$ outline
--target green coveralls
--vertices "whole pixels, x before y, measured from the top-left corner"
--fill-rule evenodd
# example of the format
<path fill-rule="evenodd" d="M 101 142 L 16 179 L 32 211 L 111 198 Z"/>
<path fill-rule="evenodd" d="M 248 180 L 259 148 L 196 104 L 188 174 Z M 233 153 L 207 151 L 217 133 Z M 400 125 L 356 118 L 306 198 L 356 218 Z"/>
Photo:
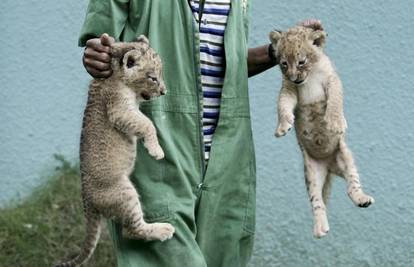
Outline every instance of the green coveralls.
<path fill-rule="evenodd" d="M 150 157 L 145 149 L 139 144 L 135 171 L 131 178 L 140 194 L 146 221 L 171 222 L 176 229 L 173 239 L 163 242 L 150 242 L 122 239 L 120 225 L 110 224 L 119 267 L 233 267 L 246 266 L 252 252 L 255 226 L 255 163 L 248 98 L 247 73 L 248 8 L 247 1 L 232 0 L 225 35 L 226 70 L 221 102 L 219 122 L 214 135 L 209 163 L 205 166 L 202 133 L 202 97 L 199 54 L 199 31 L 187 0 L 90 0 L 85 21 L 80 36 L 79 45 L 84 46 L 87 40 L 99 36 L 105 32 L 119 40 L 129 41 L 141 34 L 148 36 L 151 45 L 160 55 L 163 61 L 165 82 L 168 90 L 166 96 L 141 104 L 141 110 L 152 119 L 158 131 L 160 143 L 165 152 L 165 158 L 157 161 Z"/>

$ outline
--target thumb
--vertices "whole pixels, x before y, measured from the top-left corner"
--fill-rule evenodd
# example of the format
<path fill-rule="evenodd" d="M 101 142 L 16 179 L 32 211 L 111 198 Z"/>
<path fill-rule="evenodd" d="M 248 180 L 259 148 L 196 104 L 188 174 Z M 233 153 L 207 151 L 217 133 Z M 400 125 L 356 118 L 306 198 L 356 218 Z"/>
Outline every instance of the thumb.
<path fill-rule="evenodd" d="M 317 30 L 324 30 L 322 24 L 320 20 L 311 18 L 313 19 L 307 19 L 303 21 L 300 23 L 298 24 L 301 26 L 307 27 L 312 29 L 316 31 Z"/>
<path fill-rule="evenodd" d="M 115 42 L 114 38 L 110 36 L 106 33 L 103 33 L 100 38 L 101 44 L 105 46 L 110 46 Z"/>

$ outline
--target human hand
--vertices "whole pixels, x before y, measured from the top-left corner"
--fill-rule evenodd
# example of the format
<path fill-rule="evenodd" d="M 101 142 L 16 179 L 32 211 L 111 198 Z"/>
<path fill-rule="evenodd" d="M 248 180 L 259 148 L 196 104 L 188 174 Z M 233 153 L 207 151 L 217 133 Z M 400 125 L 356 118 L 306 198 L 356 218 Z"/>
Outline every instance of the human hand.
<path fill-rule="evenodd" d="M 316 31 L 316 30 L 320 30 L 322 31 L 324 30 L 322 24 L 320 20 L 316 19 L 306 19 L 298 24 L 298 25 L 306 27 L 311 28 Z"/>
<path fill-rule="evenodd" d="M 108 78 L 112 74 L 110 48 L 111 44 L 115 42 L 114 38 L 105 33 L 99 38 L 90 39 L 86 42 L 86 46 L 83 57 L 82 61 L 84 66 L 86 70 L 92 77 L 97 78 Z"/>

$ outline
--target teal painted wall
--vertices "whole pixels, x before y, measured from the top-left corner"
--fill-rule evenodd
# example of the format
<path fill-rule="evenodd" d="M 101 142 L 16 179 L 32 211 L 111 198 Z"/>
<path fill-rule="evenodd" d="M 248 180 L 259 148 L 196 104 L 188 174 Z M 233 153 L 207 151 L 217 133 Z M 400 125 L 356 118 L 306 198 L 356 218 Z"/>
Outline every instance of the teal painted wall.
<path fill-rule="evenodd" d="M 275 103 L 281 79 L 278 68 L 250 79 L 251 105 L 258 167 L 256 244 L 251 266 L 391 266 L 414 266 L 414 235 L 412 231 L 414 224 L 414 184 L 413 180 L 414 137 L 412 130 L 414 126 L 414 87 L 414 51 L 412 47 L 414 36 L 412 13 L 414 2 L 407 0 L 395 1 L 351 0 L 328 4 L 328 1 L 261 1 L 255 0 L 251 12 L 251 46 L 267 43 L 267 32 L 274 28 L 284 29 L 305 18 L 315 17 L 321 19 L 329 35 L 326 50 L 335 64 L 344 84 L 345 98 L 345 110 L 348 121 L 348 143 L 354 153 L 365 189 L 377 199 L 375 205 L 365 210 L 356 209 L 346 195 L 345 183 L 339 178 L 335 180 L 332 197 L 328 207 L 331 231 L 326 239 L 314 240 L 312 236 L 312 219 L 303 179 L 302 160 L 293 134 L 277 140 L 272 136 L 276 125 Z M 89 78 L 82 68 L 81 59 L 82 49 L 76 47 L 77 35 L 83 19 L 87 1 L 28 1 L 2 0 L 0 4 L 1 45 L 0 106 L 0 203 L 6 203 L 13 199 L 26 196 L 34 186 L 41 184 L 41 178 L 53 165 L 52 154 L 58 152 L 76 160 L 82 109 L 86 99 L 86 89 Z"/>
<path fill-rule="evenodd" d="M 46 0 L 42 1 L 28 0 L 17 1 L 11 0 L 1 0 L 0 5 L 0 56 L 0 115 L 0 203 L 27 195 L 33 187 L 41 183 L 41 177 L 45 177 L 54 164 L 52 153 L 64 154 L 69 158 L 76 158 L 82 109 L 86 100 L 88 76 L 82 68 L 81 58 L 82 50 L 77 47 L 77 36 L 85 15 L 87 1 L 62 1 Z"/>

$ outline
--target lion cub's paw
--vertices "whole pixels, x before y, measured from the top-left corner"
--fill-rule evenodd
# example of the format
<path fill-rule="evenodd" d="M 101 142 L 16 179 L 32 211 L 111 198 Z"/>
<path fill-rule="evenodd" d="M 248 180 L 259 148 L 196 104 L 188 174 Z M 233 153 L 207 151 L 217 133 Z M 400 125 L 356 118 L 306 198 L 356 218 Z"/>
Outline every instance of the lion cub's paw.
<path fill-rule="evenodd" d="M 329 225 L 326 216 L 317 216 L 319 217 L 315 218 L 314 229 L 314 237 L 319 239 L 325 236 L 326 236 L 329 231 Z"/>
<path fill-rule="evenodd" d="M 150 224 L 152 227 L 151 235 L 147 237 L 147 239 L 154 240 L 164 241 L 170 239 L 171 239 L 175 231 L 175 229 L 171 224 L 167 223 L 154 223 Z"/>
<path fill-rule="evenodd" d="M 158 145 L 156 146 L 154 146 L 148 147 L 148 151 L 151 156 L 157 160 L 163 159 L 165 155 L 164 156 L 164 152 L 162 148 Z"/>
<path fill-rule="evenodd" d="M 276 138 L 277 137 L 281 137 L 285 135 L 286 135 L 287 132 L 290 131 L 293 126 L 291 123 L 287 122 L 283 122 L 281 123 L 280 123 L 275 133 Z"/>
<path fill-rule="evenodd" d="M 362 208 L 366 208 L 368 207 L 375 202 L 374 198 L 362 192 L 358 194 L 354 194 L 351 198 L 355 205 Z"/>
<path fill-rule="evenodd" d="M 122 228 L 122 234 L 124 238 L 133 239 L 141 239 L 149 241 L 156 241 L 154 240 L 163 241 L 172 238 L 175 231 L 175 228 L 171 224 L 167 223 L 149 223 L 145 224 L 139 228 Z"/>

